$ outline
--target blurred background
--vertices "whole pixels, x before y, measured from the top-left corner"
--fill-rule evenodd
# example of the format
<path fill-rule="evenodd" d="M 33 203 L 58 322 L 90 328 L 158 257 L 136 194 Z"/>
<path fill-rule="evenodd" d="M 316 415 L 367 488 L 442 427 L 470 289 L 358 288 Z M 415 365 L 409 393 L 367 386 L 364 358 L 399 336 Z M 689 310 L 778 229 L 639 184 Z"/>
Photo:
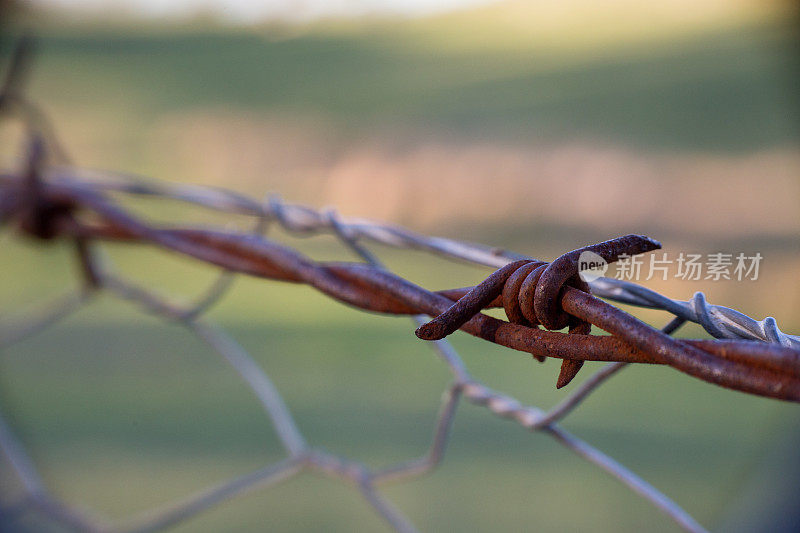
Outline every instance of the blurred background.
<path fill-rule="evenodd" d="M 67 150 L 79 166 L 130 172 L 166 180 L 222 186 L 259 198 L 271 191 L 290 201 L 401 224 L 417 231 L 489 244 L 549 260 L 567 250 L 626 233 L 644 233 L 660 240 L 668 253 L 762 253 L 758 281 L 648 281 L 644 285 L 681 300 L 702 289 L 713 303 L 733 307 L 759 319 L 774 315 L 784 332 L 800 333 L 800 36 L 797 5 L 779 0 L 636 1 L 394 0 L 224 2 L 213 0 L 40 0 L 2 5 L 2 64 L 16 35 L 29 30 L 39 37 L 26 91 L 50 116 Z M 120 519 L 280 458 L 280 447 L 257 402 L 219 358 L 177 326 L 164 324 L 110 298 L 100 298 L 84 311 L 31 340 L 0 353 L 0 404 L 57 495 L 109 517 Z M 239 339 L 273 378 L 311 443 L 377 466 L 422 454 L 429 442 L 448 371 L 414 336 L 408 319 L 365 315 L 304 288 L 243 278 L 210 315 Z M 565 422 L 565 427 L 612 456 L 671 497 L 708 528 L 729 531 L 798 531 L 800 417 L 795 406 L 718 389 L 665 368 L 629 368 L 605 385 Z M 627 488 L 542 435 L 533 435 L 474 406 L 462 405 L 444 464 L 432 476 L 387 488 L 386 494 L 423 530 L 674 531 L 676 526 Z M 354 491 L 326 478 L 308 475 L 225 504 L 177 528 L 181 531 L 342 531 L 385 528 Z M 0 321 L 77 283 L 70 248 L 27 242 L 5 228 L 0 234 Z M 547 407 L 559 401 L 596 367 L 590 364 L 569 388 L 556 392 L 557 362 L 539 363 L 463 334 L 452 339 L 477 377 L 527 403 Z M 111 246 L 107 254 L 124 274 L 188 302 L 216 273 L 192 261 L 154 251 Z M 394 271 L 431 289 L 475 284 L 489 271 L 410 252 L 376 248 Z M 135 206 L 158 221 L 201 221 L 246 229 L 252 222 L 152 201 Z M 329 237 L 301 239 L 274 228 L 269 235 L 320 259 L 354 259 Z M 0 165 L 18 169 L 23 151 L 18 124 L 0 127 Z M 17 490 L 5 464 L 0 469 L 0 499 Z M 660 327 L 669 319 L 662 312 L 636 310 L 637 315 Z M 685 326 L 680 335 L 708 337 L 699 327 Z"/>

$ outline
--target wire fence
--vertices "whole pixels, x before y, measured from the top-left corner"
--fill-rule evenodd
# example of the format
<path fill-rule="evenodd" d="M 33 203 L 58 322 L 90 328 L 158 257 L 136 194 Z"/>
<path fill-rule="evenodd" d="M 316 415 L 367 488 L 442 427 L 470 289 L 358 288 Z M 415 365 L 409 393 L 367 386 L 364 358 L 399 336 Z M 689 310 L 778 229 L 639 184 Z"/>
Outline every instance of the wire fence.
<path fill-rule="evenodd" d="M 640 235 L 625 236 L 570 252 L 549 263 L 481 245 L 421 235 L 399 227 L 358 219 L 344 219 L 331 210 L 322 211 L 283 202 L 274 195 L 261 202 L 226 190 L 150 181 L 135 176 L 83 170 L 71 165 L 43 114 L 19 92 L 26 47 L 20 46 L 0 94 L 0 112 L 20 116 L 28 128 L 30 144 L 25 169 L 0 175 L 0 224 L 16 227 L 22 234 L 45 241 L 57 239 L 73 241 L 83 274 L 81 288 L 0 327 L 0 351 L 24 340 L 86 305 L 101 291 L 133 304 L 149 314 L 181 325 L 216 352 L 236 371 L 263 407 L 286 453 L 282 460 L 152 511 L 115 523 L 65 504 L 50 491 L 11 425 L 0 415 L 0 447 L 20 484 L 17 500 L 0 502 L 0 520 L 9 525 L 33 512 L 69 529 L 84 531 L 155 531 L 165 529 L 248 492 L 268 487 L 306 471 L 316 471 L 351 484 L 386 523 L 398 531 L 416 531 L 412 522 L 379 492 L 384 484 L 408 480 L 429 473 L 444 459 L 454 418 L 462 398 L 529 430 L 542 432 L 622 482 L 689 532 L 705 529 L 673 501 L 618 462 L 561 428 L 558 424 L 603 383 L 630 363 L 667 365 L 705 382 L 767 397 L 800 402 L 800 338 L 781 332 L 773 318 L 757 321 L 737 311 L 708 303 L 701 292 L 690 301 L 677 301 L 630 282 L 602 277 L 587 284 L 578 276 L 578 254 L 590 250 L 608 261 L 656 249 L 660 244 Z M 444 393 L 430 448 L 424 456 L 375 469 L 355 460 L 331 454 L 308 442 L 268 374 L 233 338 L 203 315 L 227 293 L 235 274 L 309 285 L 324 294 L 354 307 L 375 312 L 410 315 L 418 336 L 426 341 L 453 376 Z M 445 336 L 459 329 L 488 341 L 540 357 L 563 359 L 557 386 L 567 385 L 587 360 L 608 362 L 551 410 L 526 405 L 477 381 Z M 98 253 L 103 241 L 153 245 L 220 267 L 220 277 L 190 306 L 178 306 L 156 292 L 122 278 Z M 385 267 L 369 247 L 370 243 L 428 251 L 436 255 L 498 269 L 477 286 L 432 292 L 394 274 Z M 120 200 L 134 195 L 186 202 L 226 213 L 253 216 L 253 231 L 243 232 L 194 226 L 156 225 L 130 212 Z M 274 222 L 293 232 L 334 234 L 361 262 L 316 262 L 264 236 L 265 227 Z M 599 298 L 667 311 L 675 316 L 660 332 Z M 677 340 L 669 335 L 687 321 L 696 322 L 717 340 Z M 488 307 L 503 307 L 508 322 L 480 313 Z M 590 335 L 592 324 L 612 335 Z"/>

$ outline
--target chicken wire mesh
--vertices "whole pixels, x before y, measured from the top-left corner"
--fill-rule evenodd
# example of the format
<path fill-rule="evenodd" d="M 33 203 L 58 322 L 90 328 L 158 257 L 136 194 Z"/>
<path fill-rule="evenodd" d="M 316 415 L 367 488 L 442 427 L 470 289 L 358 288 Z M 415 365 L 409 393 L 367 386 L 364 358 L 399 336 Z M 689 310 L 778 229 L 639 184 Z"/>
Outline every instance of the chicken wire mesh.
<path fill-rule="evenodd" d="M 24 234 L 44 240 L 59 238 L 73 240 L 83 271 L 83 287 L 13 321 L 6 321 L 0 330 L 0 351 L 27 339 L 86 305 L 100 292 L 132 303 L 151 315 L 182 326 L 221 356 L 255 395 L 274 428 L 286 453 L 283 459 L 154 510 L 115 523 L 64 503 L 49 489 L 9 422 L 0 414 L 0 447 L 20 486 L 15 500 L 0 502 L 0 520 L 11 526 L 32 512 L 70 529 L 85 531 L 154 531 L 168 528 L 243 494 L 275 485 L 304 471 L 315 471 L 352 485 L 377 514 L 397 531 L 415 531 L 414 523 L 380 493 L 380 486 L 425 475 L 444 460 L 453 420 L 462 399 L 531 430 L 541 432 L 622 482 L 688 532 L 705 529 L 681 507 L 617 461 L 558 426 L 589 395 L 629 363 L 665 364 L 709 382 L 759 395 L 797 401 L 800 396 L 799 337 L 783 333 L 772 317 L 757 321 L 735 310 L 710 304 L 700 292 L 691 301 L 677 301 L 630 282 L 608 278 L 595 279 L 585 288 L 575 281 L 575 252 L 545 264 L 518 254 L 479 245 L 417 234 L 402 228 L 366 220 L 341 218 L 332 210 L 322 211 L 286 203 L 274 195 L 261 202 L 226 190 L 156 182 L 121 174 L 85 170 L 72 166 L 42 112 L 20 92 L 20 72 L 24 70 L 25 46 L 20 47 L 0 95 L 0 111 L 21 117 L 29 130 L 30 147 L 25 169 L 0 175 L 0 223 L 17 226 Z M 429 449 L 422 457 L 371 469 L 360 461 L 336 455 L 308 442 L 268 374 L 235 339 L 203 315 L 226 294 L 236 273 L 310 285 L 333 298 L 366 310 L 410 315 L 431 348 L 449 370 L 453 380 L 445 389 Z M 444 335 L 460 327 L 484 339 L 539 356 L 563 358 L 562 378 L 569 382 L 585 359 L 610 361 L 549 411 L 525 404 L 478 381 Z M 100 240 L 153 244 L 223 268 L 219 278 L 189 307 L 178 306 L 155 291 L 127 280 L 97 254 Z M 404 250 L 415 249 L 499 270 L 478 287 L 432 293 L 390 273 L 368 246 L 375 242 Z M 123 208 L 111 198 L 132 195 L 186 202 L 222 212 L 255 217 L 255 227 L 249 232 L 150 224 Z M 522 302 L 520 283 L 535 269 L 539 275 L 528 284 L 534 300 L 545 277 L 562 276 L 555 285 L 560 307 L 585 324 L 591 322 L 614 334 L 609 337 L 591 336 L 572 322 L 570 335 L 537 328 L 536 323 L 552 320 L 545 311 L 513 318 L 509 300 Z M 262 236 L 271 222 L 297 233 L 332 233 L 341 245 L 361 258 L 363 263 L 317 263 Z M 659 333 L 591 296 L 667 311 L 675 317 Z M 639 253 L 658 245 L 631 235 L 633 244 L 616 239 L 590 248 L 612 262 L 624 251 Z M 667 336 L 688 320 L 699 324 L 718 341 L 673 341 Z M 510 323 L 480 315 L 481 308 L 505 307 Z M 426 336 L 427 316 L 436 317 L 445 332 Z M 515 274 L 518 279 L 511 300 L 505 292 Z M 567 324 L 551 324 L 553 330 Z"/>

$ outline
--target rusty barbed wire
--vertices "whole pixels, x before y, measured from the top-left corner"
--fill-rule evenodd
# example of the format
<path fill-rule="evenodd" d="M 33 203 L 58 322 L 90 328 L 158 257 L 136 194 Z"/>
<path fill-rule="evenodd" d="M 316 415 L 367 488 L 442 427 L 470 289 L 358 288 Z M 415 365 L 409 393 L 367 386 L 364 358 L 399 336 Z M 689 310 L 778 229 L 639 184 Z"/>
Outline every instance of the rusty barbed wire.
<path fill-rule="evenodd" d="M 275 221 L 288 231 L 303 234 L 335 231 L 332 224 L 323 211 L 285 202 L 276 196 L 270 196 L 267 202 L 259 202 L 234 192 L 223 189 L 182 184 L 158 182 L 123 173 L 60 166 L 47 169 L 48 179 L 89 185 L 105 192 L 167 198 L 227 213 L 253 216 Z M 593 295 L 631 305 L 663 310 L 701 325 L 708 333 L 717 338 L 760 340 L 800 349 L 800 336 L 787 334 L 781 331 L 772 316 L 759 321 L 733 309 L 708 303 L 703 292 L 697 292 L 691 300 L 683 301 L 671 299 L 643 286 L 624 280 L 601 277 L 588 282 Z M 396 248 L 422 250 L 453 259 L 490 267 L 499 268 L 512 261 L 531 258 L 522 254 L 478 244 L 418 234 L 405 228 L 357 218 L 340 220 L 341 228 L 348 237 L 356 241 L 365 240 Z"/>
<path fill-rule="evenodd" d="M 474 289 L 463 288 L 431 292 L 380 268 L 361 263 L 317 263 L 287 247 L 257 235 L 196 227 L 165 227 L 148 224 L 90 185 L 63 180 L 45 181 L 40 174 L 41 144 L 37 138 L 32 147 L 27 170 L 17 177 L 6 175 L 0 181 L 6 198 L 4 218 L 17 219 L 20 230 L 39 239 L 65 238 L 74 240 L 88 284 L 97 283 L 87 242 L 102 240 L 147 243 L 219 266 L 227 270 L 281 281 L 305 283 L 342 302 L 366 310 L 383 313 L 443 315 L 418 331 L 420 338 L 435 340 L 459 328 L 483 339 L 537 356 L 567 360 L 558 385 L 565 385 L 585 360 L 666 364 L 695 377 L 722 386 L 769 397 L 800 402 L 800 351 L 774 344 L 766 344 L 743 340 L 675 340 L 667 338 L 636 318 L 593 297 L 578 278 L 577 258 L 582 251 L 594 251 L 611 263 L 622 254 L 632 255 L 656 249 L 661 244 L 642 236 L 626 236 L 564 254 L 551 264 L 521 260 L 507 264 Z M 503 306 L 514 320 L 507 322 L 479 313 L 482 308 L 492 306 Z M 568 315 L 580 319 L 582 326 L 568 334 L 552 331 L 567 326 Z M 588 336 L 591 323 L 614 335 L 610 336 Z M 563 285 L 568 279 L 582 290 Z M 526 313 L 524 324 L 515 314 Z M 533 326 L 540 321 L 548 330 Z M 514 276 L 519 269 L 527 277 Z M 513 284 L 518 294 L 508 293 Z M 429 330 L 440 325 L 441 332 Z"/>
<path fill-rule="evenodd" d="M 602 278 L 586 285 L 577 276 L 576 258 L 586 248 L 613 262 L 622 253 L 644 253 L 661 245 L 643 236 L 628 236 L 564 254 L 551 263 L 484 246 L 416 234 L 403 228 L 361 220 L 343 220 L 335 213 L 284 203 L 274 196 L 261 203 L 225 190 L 150 182 L 132 176 L 88 171 L 63 165 L 68 160 L 42 114 L 22 96 L 15 72 L 24 71 L 13 61 L 0 96 L 0 111 L 11 106 L 22 116 L 31 140 L 25 169 L 0 175 L 0 224 L 14 225 L 23 235 L 42 240 L 66 239 L 74 243 L 83 278 L 80 290 L 59 298 L 36 316 L 0 330 L 0 350 L 22 341 L 85 305 L 101 290 L 137 305 L 150 314 L 182 325 L 220 355 L 250 388 L 277 432 L 287 458 L 153 511 L 116 524 L 63 503 L 49 491 L 24 447 L 0 412 L 0 447 L 20 483 L 21 496 L 15 502 L 0 502 L 0 520 L 10 523 L 33 511 L 69 529 L 85 531 L 156 531 L 175 525 L 233 497 L 311 470 L 349 482 L 390 526 L 399 531 L 415 531 L 413 524 L 377 491 L 379 485 L 427 474 L 443 460 L 460 397 L 531 430 L 544 432 L 575 453 L 602 468 L 649 501 L 687 531 L 704 531 L 703 527 L 674 502 L 610 457 L 566 432 L 556 424 L 575 409 L 594 390 L 629 363 L 662 364 L 717 385 L 774 398 L 800 402 L 800 338 L 782 333 L 771 317 L 759 322 L 731 309 L 708 304 L 699 292 L 691 302 L 675 301 L 632 283 Z M 445 392 L 430 449 L 422 457 L 376 469 L 318 449 L 307 442 L 277 388 L 264 371 L 237 342 L 202 316 L 226 292 L 235 273 L 309 285 L 328 296 L 366 311 L 412 315 L 418 331 L 449 368 L 454 380 Z M 549 412 L 525 405 L 477 381 L 444 337 L 458 329 L 539 358 L 552 357 L 563 359 L 558 386 L 566 386 L 586 360 L 610 361 Z M 149 244 L 221 267 L 221 276 L 189 307 L 177 306 L 150 290 L 120 278 L 97 249 L 102 241 Z M 499 269 L 475 287 L 428 291 L 388 271 L 362 241 L 378 242 L 400 248 L 418 249 Z M 246 233 L 200 227 L 154 225 L 134 215 L 116 200 L 116 195 L 158 196 L 257 218 L 254 230 Z M 262 235 L 270 220 L 289 230 L 306 233 L 329 231 L 365 262 L 316 262 Z M 660 332 L 596 297 L 665 310 L 676 316 Z M 686 321 L 698 322 L 717 340 L 678 340 L 668 336 Z M 485 307 L 503 307 L 510 321 L 506 322 L 480 313 Z M 591 324 L 607 331 L 611 336 L 590 335 Z M 540 323 L 553 330 L 569 325 L 569 334 L 538 328 Z"/>

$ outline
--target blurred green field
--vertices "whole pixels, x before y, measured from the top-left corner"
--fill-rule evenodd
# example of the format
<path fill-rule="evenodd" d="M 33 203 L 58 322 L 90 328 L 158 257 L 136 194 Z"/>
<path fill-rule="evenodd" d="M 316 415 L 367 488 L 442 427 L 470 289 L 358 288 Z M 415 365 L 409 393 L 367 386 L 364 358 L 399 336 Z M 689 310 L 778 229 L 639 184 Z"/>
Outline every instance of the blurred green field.
<path fill-rule="evenodd" d="M 32 91 L 55 113 L 66 109 L 124 119 L 126 134 L 133 136 L 162 113 L 227 106 L 333 120 L 340 135 L 384 128 L 411 128 L 425 132 L 454 132 L 466 136 L 558 140 L 577 136 L 653 149 L 724 150 L 751 149 L 796 142 L 800 136 L 798 126 L 797 29 L 792 20 L 781 19 L 687 35 L 666 43 L 647 43 L 634 47 L 604 47 L 578 52 L 569 48 L 526 46 L 496 51 L 454 50 L 430 40 L 438 33 L 432 30 L 409 37 L 400 31 L 318 32 L 286 37 L 280 30 L 126 30 L 81 29 L 55 31 L 41 40 L 41 55 L 33 75 Z"/>
<path fill-rule="evenodd" d="M 562 36 L 555 42 L 494 37 L 484 46 L 459 31 L 462 20 L 445 17 L 426 22 L 322 25 L 294 34 L 282 27 L 226 28 L 44 25 L 30 85 L 79 163 L 190 181 L 192 171 L 165 165 L 152 146 L 152 126 L 166 114 L 224 109 L 313 119 L 344 142 L 401 132 L 410 136 L 555 143 L 574 138 L 633 147 L 647 152 L 734 154 L 798 144 L 796 27 L 787 18 L 754 18 L 638 43 Z M 115 519 L 131 515 L 278 459 L 281 449 L 257 401 L 220 358 L 179 327 L 162 323 L 104 295 L 69 320 L 0 354 L 0 407 L 31 451 L 51 487 L 66 500 Z M 311 444 L 378 466 L 423 454 L 430 440 L 441 394 L 449 382 L 447 370 L 416 337 L 408 319 L 363 314 L 332 302 L 304 287 L 242 279 L 211 315 L 248 349 L 276 383 Z M 737 529 L 727 521 L 777 450 L 796 441 L 797 410 L 793 406 L 717 389 L 665 368 L 628 368 L 602 388 L 565 422 L 565 427 L 644 477 L 707 526 Z M 615 480 L 542 435 L 533 434 L 465 403 L 457 417 L 446 461 L 432 476 L 386 488 L 385 494 L 423 530 L 675 531 L 670 521 Z M 381 530 L 384 526 L 353 489 L 314 474 L 225 504 L 176 529 L 180 531 L 325 531 Z M 0 232 L 0 325 L 12 319 L 14 312 L 75 284 L 70 249 L 20 242 L 13 232 Z M 458 334 L 452 340 L 475 375 L 493 388 L 537 406 L 552 406 L 568 393 L 553 388 L 558 367 Z M 761 317 L 780 306 L 779 324 L 790 333 L 800 329 L 797 296 L 777 283 L 796 270 L 797 236 L 774 236 L 783 270 L 766 271 L 766 281 L 736 297 L 733 287 L 710 289 L 715 301 Z M 214 270 L 151 250 L 111 248 L 109 253 L 124 274 L 189 301 L 213 278 Z M 511 218 L 503 228 L 446 227 L 448 234 L 465 239 L 489 238 L 494 245 L 535 250 L 544 258 L 595 236 L 592 228 L 515 226 Z M 431 289 L 473 284 L 488 272 L 414 253 L 380 249 L 393 270 Z M 276 236 L 318 259 L 352 259 L 327 238 L 301 240 L 277 232 Z M 748 500 L 752 509 L 774 512 L 767 502 L 790 500 L 775 474 L 766 489 Z M 224 185 L 263 195 L 263 184 L 229 179 Z M 5 465 L 0 470 L 0 499 L 16 488 Z M 195 212 L 167 211 L 160 204 L 143 211 L 163 219 Z M 12 164 L 19 151 L 9 143 L 3 147 L 4 163 Z M 664 314 L 636 311 L 656 325 L 669 319 Z M 706 336 L 698 327 L 688 326 L 682 335 Z M 689 298 L 694 287 L 674 296 Z"/>
<path fill-rule="evenodd" d="M 57 492 L 71 501 L 118 519 L 280 458 L 279 445 L 256 401 L 221 359 L 177 326 L 166 325 L 103 296 L 88 309 L 51 330 L 4 352 L 2 363 L 3 406 Z M 413 335 L 408 319 L 366 315 L 331 302 L 305 288 L 240 279 L 234 292 L 212 313 L 254 356 L 272 376 L 311 442 L 377 466 L 422 454 L 430 438 L 441 392 L 450 380 L 445 368 Z M 775 445 L 774 436 L 798 416 L 793 406 L 718 390 L 664 368 L 630 368 L 609 383 L 566 422 L 567 428 L 616 458 L 676 499 L 705 524 L 713 525 L 736 498 L 737 490 Z M 613 479 L 541 435 L 534 435 L 465 403 L 457 419 L 447 460 L 435 474 L 421 480 L 388 488 L 386 493 L 424 529 L 514 530 L 534 523 L 543 529 L 576 530 L 675 530 L 671 523 Z M 186 524 L 183 531 L 247 530 L 263 527 L 292 531 L 382 528 L 352 489 L 309 475 L 219 508 Z M 565 393 L 555 391 L 556 362 L 538 365 L 523 354 L 509 352 L 463 335 L 453 338 L 475 376 L 534 405 L 553 405 Z M 69 273 L 59 268 L 69 260 L 68 250 L 44 251 L 4 241 L 3 272 L 17 279 L 23 270 L 44 282 L 40 288 L 3 287 L 3 302 L 22 302 L 69 285 Z M 189 261 L 158 258 L 158 273 L 151 272 L 156 252 L 113 252 L 126 274 L 179 294 L 192 295 L 213 273 Z M 393 265 L 411 275 L 416 271 L 433 286 L 466 283 L 479 272 L 464 267 L 448 268 L 419 256 L 413 263 L 399 253 L 387 254 Z M 581 501 L 580 513 L 564 513 L 569 501 Z M 330 253 L 329 245 L 321 243 L 317 253 Z"/>

